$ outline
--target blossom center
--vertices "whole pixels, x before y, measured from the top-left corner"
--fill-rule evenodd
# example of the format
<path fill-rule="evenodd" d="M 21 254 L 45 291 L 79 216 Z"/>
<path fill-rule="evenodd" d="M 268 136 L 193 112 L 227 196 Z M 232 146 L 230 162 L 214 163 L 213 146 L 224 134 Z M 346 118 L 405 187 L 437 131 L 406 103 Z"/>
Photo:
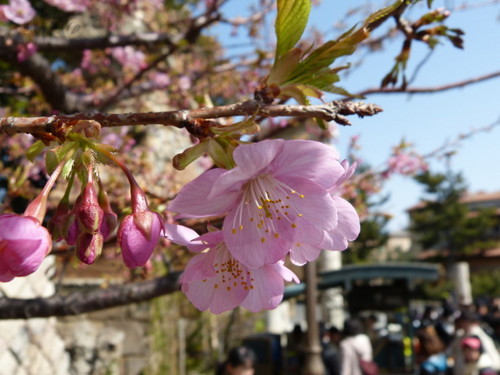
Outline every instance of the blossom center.
<path fill-rule="evenodd" d="M 223 252 L 227 255 L 220 259 L 213 264 L 217 280 L 213 285 L 214 289 L 218 289 L 220 288 L 224 291 L 230 292 L 236 288 L 241 288 L 246 291 L 254 289 L 252 283 L 254 280 L 251 271 L 249 270 L 237 260 L 233 257 L 232 257 L 224 246 Z"/>
<path fill-rule="evenodd" d="M 291 188 L 284 183 L 276 179 L 270 175 L 266 174 L 249 181 L 244 187 L 244 191 L 242 203 L 238 206 L 231 232 L 235 234 L 245 229 L 245 225 L 254 226 L 253 230 L 257 233 L 261 242 L 264 243 L 268 238 L 273 239 L 278 239 L 282 236 L 284 231 L 297 228 L 297 218 L 302 217 L 302 213 L 297 210 L 293 203 L 294 199 L 303 199 L 305 196 Z"/>

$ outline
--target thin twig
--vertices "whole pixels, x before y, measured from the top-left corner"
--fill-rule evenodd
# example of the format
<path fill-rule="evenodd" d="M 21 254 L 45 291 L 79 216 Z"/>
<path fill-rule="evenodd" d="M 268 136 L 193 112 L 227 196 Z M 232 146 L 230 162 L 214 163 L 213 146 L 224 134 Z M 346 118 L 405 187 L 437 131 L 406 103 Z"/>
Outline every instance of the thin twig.
<path fill-rule="evenodd" d="M 500 76 L 500 71 L 495 72 L 477 77 L 449 84 L 439 86 L 421 87 L 409 87 L 403 88 L 399 87 L 395 88 L 373 88 L 364 90 L 355 94 L 361 96 L 365 96 L 373 94 L 391 94 L 400 93 L 417 94 L 436 93 L 463 87 L 495 78 Z"/>

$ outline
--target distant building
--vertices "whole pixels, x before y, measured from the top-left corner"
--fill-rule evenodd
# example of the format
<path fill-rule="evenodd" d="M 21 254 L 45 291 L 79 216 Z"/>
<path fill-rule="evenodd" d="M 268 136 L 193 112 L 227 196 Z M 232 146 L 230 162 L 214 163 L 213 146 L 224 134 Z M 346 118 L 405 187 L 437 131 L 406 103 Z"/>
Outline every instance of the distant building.
<path fill-rule="evenodd" d="M 469 215 L 476 215 L 479 210 L 488 209 L 492 209 L 495 217 L 495 223 L 489 231 L 485 235 L 485 239 L 491 240 L 495 245 L 489 249 L 483 250 L 478 250 L 468 255 L 459 254 L 456 258 L 457 261 L 465 261 L 469 263 L 471 272 L 482 271 L 493 269 L 497 269 L 500 265 L 500 191 L 489 193 L 484 192 L 472 193 L 466 193 L 464 197 L 460 200 L 469 210 Z M 449 254 L 449 250 L 435 249 L 419 249 L 413 245 L 412 251 L 416 252 L 417 259 L 422 260 L 426 260 L 433 259 L 437 260 L 446 258 Z M 421 202 L 407 210 L 411 221 L 413 213 L 425 207 L 425 202 Z"/>
<path fill-rule="evenodd" d="M 405 258 L 411 255 L 409 253 L 412 248 L 413 241 L 411 235 L 408 231 L 397 231 L 389 234 L 387 241 L 380 249 L 373 253 L 374 260 L 381 262 L 392 260 L 400 260 L 402 256 Z"/>

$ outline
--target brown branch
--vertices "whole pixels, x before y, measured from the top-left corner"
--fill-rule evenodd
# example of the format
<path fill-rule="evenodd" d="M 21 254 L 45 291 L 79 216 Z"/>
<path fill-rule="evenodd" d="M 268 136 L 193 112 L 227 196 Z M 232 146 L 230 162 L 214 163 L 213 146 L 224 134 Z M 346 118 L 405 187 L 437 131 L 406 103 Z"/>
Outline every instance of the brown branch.
<path fill-rule="evenodd" d="M 34 42 L 37 46 L 38 51 L 50 52 L 71 51 L 87 49 L 100 49 L 127 46 L 151 45 L 164 44 L 171 47 L 174 45 L 170 36 L 164 33 L 137 33 L 139 34 L 125 35 L 116 35 L 91 38 L 73 38 L 73 39 L 53 37 L 35 37 Z"/>
<path fill-rule="evenodd" d="M 123 93 L 131 88 L 133 84 L 142 78 L 145 73 L 155 68 L 159 64 L 167 59 L 171 55 L 180 49 L 180 43 L 175 44 L 173 43 L 169 43 L 167 51 L 156 58 L 145 68 L 136 73 L 131 79 L 127 81 L 119 87 L 107 98 L 96 106 L 101 111 L 105 110 L 115 103 L 120 98 Z M 183 40 L 187 42 L 188 46 L 195 43 L 201 34 L 202 30 L 220 19 L 219 15 L 216 13 L 211 15 L 201 16 L 192 20 L 190 26 L 184 36 Z"/>
<path fill-rule="evenodd" d="M 0 319 L 27 319 L 37 317 L 64 316 L 74 315 L 140 302 L 147 301 L 160 296 L 169 294 L 179 290 L 179 286 L 177 282 L 179 273 L 173 273 L 166 276 L 161 277 L 148 281 L 129 284 L 112 286 L 104 289 L 98 288 L 85 292 L 74 292 L 65 296 L 57 295 L 52 297 L 28 299 L 6 298 L 0 298 Z"/>
<path fill-rule="evenodd" d="M 491 73 L 462 81 L 444 85 L 438 86 L 423 87 L 389 88 L 375 88 L 367 89 L 355 94 L 361 96 L 365 96 L 373 94 L 393 94 L 398 93 L 419 94 L 436 93 L 450 90 L 463 87 L 495 78 L 500 76 L 500 71 Z"/>
<path fill-rule="evenodd" d="M 40 88 L 47 102 L 51 105 L 53 109 L 69 113 L 77 111 L 82 111 L 86 109 L 84 102 L 78 95 L 70 92 L 60 79 L 60 77 L 51 69 L 50 62 L 40 54 L 36 53 L 22 61 L 18 61 L 15 51 L 4 51 L 4 53 L 0 53 L 0 57 L 19 70 L 20 73 L 31 78 Z"/>
<path fill-rule="evenodd" d="M 55 115 L 44 117 L 21 118 L 11 117 L 0 117 L 0 131 L 8 134 L 19 133 L 49 133 L 57 136 L 64 127 L 71 126 L 80 120 L 93 120 L 99 122 L 104 127 L 159 124 L 189 129 L 192 134 L 202 134 L 201 127 L 207 124 L 199 125 L 196 119 L 212 119 L 236 116 L 249 116 L 256 115 L 266 117 L 275 117 L 284 116 L 302 118 L 317 118 L 326 121 L 334 121 L 343 125 L 351 125 L 345 115 L 371 116 L 381 112 L 382 108 L 374 104 L 366 104 L 362 102 L 350 102 L 336 101 L 326 104 L 306 106 L 302 105 L 264 105 L 254 100 L 224 106 L 187 110 L 161 112 L 113 114 L 99 113 L 78 113 L 71 115 Z"/>

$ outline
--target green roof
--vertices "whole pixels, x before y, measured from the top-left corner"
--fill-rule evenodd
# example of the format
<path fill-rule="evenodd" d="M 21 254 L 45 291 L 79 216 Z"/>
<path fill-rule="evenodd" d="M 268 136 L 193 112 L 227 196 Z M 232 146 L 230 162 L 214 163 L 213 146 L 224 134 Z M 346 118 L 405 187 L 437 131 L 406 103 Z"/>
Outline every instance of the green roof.
<path fill-rule="evenodd" d="M 318 289 L 322 290 L 335 287 L 341 287 L 345 289 L 350 289 L 353 281 L 360 280 L 366 280 L 382 278 L 383 279 L 405 279 L 411 282 L 418 280 L 426 280 L 433 281 L 438 279 L 439 275 L 438 266 L 433 264 L 412 262 L 410 263 L 390 263 L 362 265 L 347 265 L 338 270 L 322 272 L 318 274 Z M 285 289 L 284 299 L 288 299 L 299 295 L 305 293 L 306 285 L 304 283 L 287 286 Z"/>

